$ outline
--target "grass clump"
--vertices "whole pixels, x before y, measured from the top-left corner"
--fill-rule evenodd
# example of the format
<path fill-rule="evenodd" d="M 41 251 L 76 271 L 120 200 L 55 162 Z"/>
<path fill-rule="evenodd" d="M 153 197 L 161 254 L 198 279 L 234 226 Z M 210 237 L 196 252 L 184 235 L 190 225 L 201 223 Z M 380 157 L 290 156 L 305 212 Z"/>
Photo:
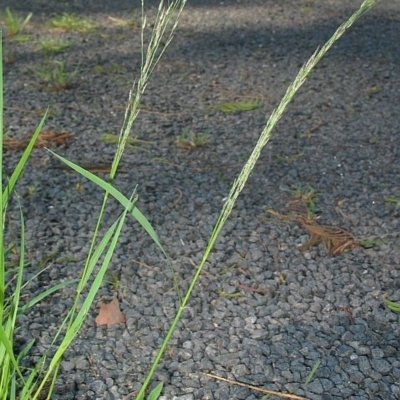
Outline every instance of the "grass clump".
<path fill-rule="evenodd" d="M 76 70 L 72 72 L 67 72 L 66 63 L 65 61 L 51 60 L 47 60 L 35 72 L 40 81 L 42 82 L 41 87 L 49 91 L 59 91 L 66 90 L 72 87 L 74 83 L 74 79 L 77 75 L 78 71 Z"/>
<path fill-rule="evenodd" d="M 75 41 L 71 40 L 67 40 L 60 38 L 56 38 L 52 37 L 54 38 L 47 38 L 43 39 L 39 42 L 39 46 L 42 51 L 47 55 L 54 54 L 58 54 L 64 52 L 69 49 L 69 48 L 75 44 Z"/>
<path fill-rule="evenodd" d="M 303 207 L 306 208 L 306 212 L 308 219 L 316 219 L 316 210 L 315 199 L 317 198 L 318 194 L 314 188 L 310 186 L 306 187 L 307 188 L 297 187 L 290 191 L 292 192 L 293 199 L 290 204 L 291 209 L 301 208 Z M 299 211 L 304 213 L 304 210 Z"/>
<path fill-rule="evenodd" d="M 3 15 L 2 14 L 2 19 L 4 22 L 6 30 L 6 37 L 12 37 L 17 35 L 21 33 L 26 25 L 28 24 L 32 16 L 32 13 L 30 13 L 24 18 L 21 17 L 14 13 L 7 7 Z"/>
<path fill-rule="evenodd" d="M 111 167 L 109 180 L 105 181 L 95 175 L 64 158 L 53 153 L 59 160 L 103 189 L 105 194 L 101 209 L 82 274 L 76 283 L 76 295 L 73 306 L 60 324 L 60 328 L 48 353 L 44 355 L 32 370 L 25 370 L 21 366 L 33 343 L 32 341 L 22 349 L 15 349 L 13 343 L 19 315 L 40 300 L 67 284 L 57 285 L 39 295 L 35 300 L 21 306 L 24 271 L 24 254 L 25 236 L 23 219 L 21 210 L 21 238 L 19 267 L 16 278 L 10 279 L 5 270 L 5 229 L 0 230 L 0 392 L 4 399 L 35 400 L 42 397 L 50 399 L 63 355 L 80 329 L 102 283 L 116 246 L 126 218 L 129 214 L 138 222 L 164 254 L 164 250 L 156 233 L 146 218 L 135 206 L 137 196 L 135 187 L 128 198 L 113 187 L 112 182 L 115 177 L 121 158 L 128 141 L 132 125 L 139 112 L 140 100 L 150 76 L 165 50 L 165 45 L 159 52 L 159 47 L 163 38 L 167 46 L 171 41 L 185 2 L 178 2 L 166 7 L 160 6 L 156 21 L 156 25 L 147 50 L 143 46 L 145 19 L 142 2 L 142 60 L 140 77 L 129 93 L 129 105 L 126 112 L 114 160 Z M 15 185 L 40 133 L 44 123 L 44 117 L 23 154 L 4 191 L 0 180 L 0 226 L 4 228 L 4 218 L 6 205 Z M 120 215 L 100 239 L 99 230 L 109 196 L 114 197 L 123 206 Z M 42 78 L 64 87 L 64 64 L 56 64 L 56 72 L 43 72 Z M 2 65 L 0 68 L 0 165 L 2 165 L 3 120 L 2 115 L 3 106 Z M 152 400 L 157 399 L 164 385 L 160 382 L 146 398 Z M 77 29 L 83 29 L 85 25 L 73 25 L 73 19 L 64 17 L 62 26 Z M 1 41 L 0 39 L 0 58 L 2 58 Z M 11 281 L 14 285 L 11 289 Z"/>
<path fill-rule="evenodd" d="M 82 33 L 86 33 L 97 28 L 98 26 L 94 21 L 88 18 L 83 18 L 73 14 L 64 13 L 64 14 L 53 17 L 47 24 L 49 27 L 57 29 L 64 31 L 74 31 Z"/>
<path fill-rule="evenodd" d="M 191 150 L 198 147 L 202 147 L 207 145 L 209 140 L 210 133 L 207 131 L 201 134 L 197 134 L 185 127 L 175 141 L 175 144 L 179 147 L 187 150 Z"/>

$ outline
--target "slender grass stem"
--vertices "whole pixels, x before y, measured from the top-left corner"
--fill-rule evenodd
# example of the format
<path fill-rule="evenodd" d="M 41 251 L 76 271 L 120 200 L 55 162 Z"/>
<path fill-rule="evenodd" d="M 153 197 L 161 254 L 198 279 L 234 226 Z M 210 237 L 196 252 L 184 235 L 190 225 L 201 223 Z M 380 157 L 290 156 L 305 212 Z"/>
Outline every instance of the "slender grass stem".
<path fill-rule="evenodd" d="M 332 46 L 356 20 L 380 0 L 365 0 L 360 7 L 346 22 L 341 25 L 321 49 L 317 50 L 302 67 L 294 80 L 289 86 L 283 98 L 277 108 L 274 110 L 269 118 L 265 127 L 261 133 L 260 137 L 249 158 L 234 182 L 232 187 L 214 228 L 206 248 L 201 262 L 198 267 L 180 306 L 177 311 L 175 316 L 154 361 L 135 400 L 143 400 L 146 390 L 172 336 L 181 317 L 182 313 L 188 302 L 199 278 L 206 262 L 223 227 L 230 214 L 239 195 L 246 183 L 263 149 L 270 139 L 272 131 L 282 116 L 291 101 L 308 76 L 318 63 L 322 59 Z"/>

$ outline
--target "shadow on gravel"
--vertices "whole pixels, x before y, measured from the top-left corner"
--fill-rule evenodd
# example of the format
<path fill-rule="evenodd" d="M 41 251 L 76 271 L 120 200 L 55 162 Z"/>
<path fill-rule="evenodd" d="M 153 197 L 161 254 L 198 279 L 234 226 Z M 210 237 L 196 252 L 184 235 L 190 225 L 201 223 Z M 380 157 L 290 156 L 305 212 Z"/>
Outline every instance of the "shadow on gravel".
<path fill-rule="evenodd" d="M 300 57 L 303 63 L 317 48 L 325 43 L 343 20 L 336 19 L 323 24 L 318 24 L 299 29 L 277 29 L 271 30 L 266 27 L 261 29 L 240 29 L 218 30 L 203 32 L 193 32 L 186 41 L 180 41 L 179 48 L 177 53 L 183 56 L 187 53 L 193 54 L 193 46 L 199 49 L 198 56 L 203 57 L 202 49 L 208 55 L 214 54 L 216 58 L 223 52 L 226 60 L 230 57 L 236 59 L 239 55 L 251 56 L 253 51 L 256 52 L 256 57 L 262 59 L 263 54 L 279 59 L 292 54 Z M 333 48 L 327 56 L 331 58 L 336 57 L 346 57 L 346 59 L 375 59 L 379 64 L 383 61 L 400 65 L 400 53 L 398 49 L 398 39 L 400 35 L 400 24 L 385 18 L 366 17 L 356 24 Z"/>
<path fill-rule="evenodd" d="M 16 11 L 25 12 L 40 12 L 45 14 L 49 13 L 64 12 L 87 13 L 122 12 L 128 12 L 134 9 L 139 9 L 141 6 L 141 0 L 120 0 L 114 1 L 106 0 L 96 1 L 92 0 L 86 1 L 82 0 L 68 1 L 57 1 L 35 0 L 28 2 L 15 2 L 11 0 L 6 0 L 2 2 L 2 8 L 9 7 Z M 202 7 L 215 8 L 235 6 L 244 7 L 253 7 L 259 5 L 266 5 L 281 4 L 282 0 L 192 0 L 188 0 L 187 5 L 194 7 Z M 146 7 L 158 7 L 160 0 L 144 0 Z"/>
<path fill-rule="evenodd" d="M 327 23 L 316 24 L 302 28 L 276 28 L 272 29 L 267 27 L 231 29 L 215 29 L 204 32 L 191 29 L 179 28 L 180 35 L 183 40 L 175 39 L 165 57 L 179 61 L 195 63 L 206 58 L 210 61 L 217 63 L 223 59 L 225 63 L 241 60 L 252 62 L 272 62 L 287 58 L 289 54 L 298 61 L 299 68 L 318 47 L 324 44 L 343 20 L 335 17 Z M 387 69 L 389 64 L 400 66 L 400 53 L 398 49 L 398 39 L 400 35 L 400 25 L 393 20 L 379 16 L 364 16 L 332 49 L 328 55 L 330 62 L 344 57 L 349 62 L 362 59 L 379 64 L 385 63 Z M 80 67 L 85 67 L 86 58 L 84 49 L 89 41 L 90 46 L 99 46 L 98 57 L 112 59 L 114 63 L 132 65 L 132 60 L 139 62 L 140 56 L 139 49 L 121 52 L 118 46 L 108 47 L 105 55 L 100 48 L 104 40 L 100 38 L 94 40 L 91 32 L 86 39 L 82 34 L 82 40 L 75 44 L 68 52 L 68 59 L 76 54 L 80 61 Z M 31 64 L 42 59 L 43 55 L 32 47 L 31 51 L 25 49 L 23 54 L 18 55 L 18 62 L 24 64 Z M 108 32 L 111 39 L 114 34 L 118 37 L 118 29 L 110 27 Z M 59 12 L 56 5 L 52 4 L 51 8 L 54 14 Z M 73 12 L 74 8 L 72 4 L 67 10 Z M 28 8 L 23 7 L 25 12 L 36 7 Z M 117 8 L 113 7 L 113 12 L 118 12 Z M 18 10 L 17 4 L 13 9 Z"/>

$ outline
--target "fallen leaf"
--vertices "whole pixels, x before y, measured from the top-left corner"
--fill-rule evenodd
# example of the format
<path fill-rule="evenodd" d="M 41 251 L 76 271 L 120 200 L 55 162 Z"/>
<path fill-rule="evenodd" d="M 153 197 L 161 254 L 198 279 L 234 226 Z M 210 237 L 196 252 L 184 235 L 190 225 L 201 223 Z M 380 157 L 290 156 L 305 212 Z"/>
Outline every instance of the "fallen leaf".
<path fill-rule="evenodd" d="M 125 323 L 126 319 L 124 315 L 120 310 L 118 298 L 114 297 L 110 303 L 104 303 L 100 306 L 100 310 L 98 315 L 95 320 L 97 325 L 106 325 L 109 327 L 116 324 Z"/>
<path fill-rule="evenodd" d="M 34 145 L 35 148 L 40 148 L 44 147 L 49 146 L 54 143 L 58 145 L 65 145 L 69 139 L 73 137 L 73 135 L 69 133 L 65 132 L 58 132 L 49 130 L 47 131 L 42 131 L 39 135 Z M 29 139 L 17 139 L 5 137 L 3 141 L 4 147 L 7 150 L 24 150 L 28 145 L 30 141 Z"/>

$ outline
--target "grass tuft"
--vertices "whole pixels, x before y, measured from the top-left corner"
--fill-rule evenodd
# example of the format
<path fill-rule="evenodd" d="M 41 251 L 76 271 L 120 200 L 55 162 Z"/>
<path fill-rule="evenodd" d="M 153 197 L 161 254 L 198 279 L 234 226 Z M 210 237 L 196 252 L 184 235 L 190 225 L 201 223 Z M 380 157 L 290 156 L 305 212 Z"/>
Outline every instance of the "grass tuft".
<path fill-rule="evenodd" d="M 35 70 L 36 75 L 40 79 L 41 83 L 40 87 L 48 91 L 54 92 L 66 90 L 72 88 L 75 82 L 75 78 L 78 74 L 78 70 L 71 72 L 67 72 L 66 61 L 48 60 L 43 63 L 39 69 Z"/>
<path fill-rule="evenodd" d="M 207 131 L 201 134 L 197 134 L 191 131 L 187 128 L 183 128 L 180 134 L 175 141 L 175 143 L 177 146 L 186 150 L 191 150 L 196 148 L 205 146 L 208 144 L 210 133 Z"/>
<path fill-rule="evenodd" d="M 66 40 L 61 38 L 53 37 L 48 37 L 50 38 L 45 38 L 40 41 L 39 44 L 40 49 L 47 55 L 54 54 L 58 54 L 66 51 L 77 42 L 73 41 L 75 40 Z"/>
<path fill-rule="evenodd" d="M 50 20 L 47 24 L 49 27 L 57 29 L 63 31 L 74 31 L 82 33 L 86 33 L 97 28 L 99 26 L 94 21 L 88 18 L 83 18 L 73 14 L 64 13 L 64 14 L 55 17 Z"/>
<path fill-rule="evenodd" d="M 15 14 L 7 7 L 3 16 L 2 15 L 2 20 L 4 21 L 6 29 L 6 37 L 12 37 L 17 35 L 21 33 L 26 25 L 28 24 L 32 16 L 32 13 L 28 13 L 27 17 L 23 18 Z"/>

